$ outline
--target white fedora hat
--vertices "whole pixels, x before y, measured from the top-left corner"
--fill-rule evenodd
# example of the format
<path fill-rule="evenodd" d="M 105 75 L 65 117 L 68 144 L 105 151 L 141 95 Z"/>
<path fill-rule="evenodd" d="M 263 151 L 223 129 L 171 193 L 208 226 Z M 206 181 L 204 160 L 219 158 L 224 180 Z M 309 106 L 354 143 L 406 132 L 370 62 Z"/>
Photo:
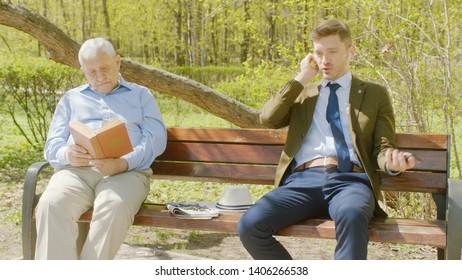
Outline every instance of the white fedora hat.
<path fill-rule="evenodd" d="M 217 202 L 216 207 L 221 210 L 234 211 L 241 211 L 246 210 L 253 204 L 249 189 L 244 186 L 229 186 L 224 188 L 224 192 L 220 200 Z"/>

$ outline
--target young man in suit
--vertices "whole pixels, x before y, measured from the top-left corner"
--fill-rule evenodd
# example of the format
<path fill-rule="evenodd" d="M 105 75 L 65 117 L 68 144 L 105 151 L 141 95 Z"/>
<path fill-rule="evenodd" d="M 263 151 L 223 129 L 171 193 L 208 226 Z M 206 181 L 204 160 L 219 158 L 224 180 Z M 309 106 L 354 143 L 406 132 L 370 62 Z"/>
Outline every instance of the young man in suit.
<path fill-rule="evenodd" d="M 331 19 L 322 23 L 311 32 L 314 50 L 314 54 L 309 54 L 300 62 L 300 73 L 265 104 L 260 115 L 261 123 L 272 128 L 282 128 L 288 126 L 288 136 L 279 163 L 275 180 L 276 189 L 266 194 L 242 216 L 238 226 L 238 234 L 244 246 L 254 259 L 291 259 L 290 253 L 272 236 L 280 229 L 307 219 L 328 216 L 335 222 L 337 245 L 335 249 L 335 259 L 367 259 L 368 223 L 373 215 L 385 214 L 376 203 L 380 195 L 379 169 L 393 176 L 414 166 L 416 159 L 412 154 L 403 152 L 395 148 L 395 123 L 391 99 L 385 88 L 376 84 L 360 80 L 351 74 L 349 64 L 355 53 L 349 27 L 340 20 Z M 321 85 L 315 86 L 309 84 L 319 72 L 322 76 Z"/>

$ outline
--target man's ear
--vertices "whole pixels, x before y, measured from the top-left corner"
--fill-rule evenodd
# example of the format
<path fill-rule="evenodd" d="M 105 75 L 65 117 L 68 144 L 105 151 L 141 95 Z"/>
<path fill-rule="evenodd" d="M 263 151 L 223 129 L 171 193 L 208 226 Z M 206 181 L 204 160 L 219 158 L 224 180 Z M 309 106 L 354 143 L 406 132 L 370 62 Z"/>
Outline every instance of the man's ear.
<path fill-rule="evenodd" d="M 351 47 L 350 45 L 349 52 L 349 60 L 352 60 L 356 54 L 356 48 L 353 44 Z"/>
<path fill-rule="evenodd" d="M 119 69 L 120 69 L 121 63 L 121 59 L 120 55 L 116 55 L 116 63 Z"/>

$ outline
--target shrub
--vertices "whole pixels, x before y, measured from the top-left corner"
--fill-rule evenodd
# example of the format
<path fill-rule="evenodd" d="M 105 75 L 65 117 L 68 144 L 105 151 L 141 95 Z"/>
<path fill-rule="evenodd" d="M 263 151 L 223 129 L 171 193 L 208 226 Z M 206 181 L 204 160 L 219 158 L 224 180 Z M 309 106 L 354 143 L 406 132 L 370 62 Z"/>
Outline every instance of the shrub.
<path fill-rule="evenodd" d="M 14 143 L 14 146 L 10 145 L 0 146 L 0 176 L 2 182 L 21 182 L 24 180 L 24 176 L 27 169 L 32 163 L 39 161 L 44 161 L 42 151 L 39 151 L 35 148 L 27 144 Z"/>
<path fill-rule="evenodd" d="M 82 76 L 79 71 L 43 58 L 28 59 L 20 59 L 16 58 L 7 60 L 0 58 L 0 99 L 2 102 L 1 110 L 5 112 L 12 118 L 15 125 L 19 130 L 29 144 L 38 149 L 42 147 L 46 139 L 46 136 L 53 113 L 62 93 L 68 89 L 74 87 L 82 82 Z M 25 116 L 24 120 L 20 117 Z"/>
<path fill-rule="evenodd" d="M 230 81 L 234 80 L 238 76 L 244 74 L 245 70 L 243 67 L 220 67 L 208 66 L 206 67 L 183 67 L 167 68 L 166 71 L 191 79 L 213 88 L 217 84 L 224 81 Z"/>
<path fill-rule="evenodd" d="M 215 89 L 224 94 L 245 104 L 254 108 L 260 108 L 265 101 L 266 101 L 278 91 L 286 81 L 296 75 L 285 69 L 278 68 L 274 63 L 262 61 L 260 64 L 254 67 L 247 63 L 244 64 L 246 72 L 239 76 L 233 81 L 225 81 L 216 85 Z"/>

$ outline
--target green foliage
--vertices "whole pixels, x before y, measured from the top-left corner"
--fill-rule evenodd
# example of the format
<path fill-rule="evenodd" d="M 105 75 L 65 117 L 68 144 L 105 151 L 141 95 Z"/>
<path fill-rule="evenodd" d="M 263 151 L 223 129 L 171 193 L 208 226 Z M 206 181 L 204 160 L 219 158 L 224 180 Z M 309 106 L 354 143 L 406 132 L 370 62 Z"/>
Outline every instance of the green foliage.
<path fill-rule="evenodd" d="M 183 76 L 213 88 L 217 84 L 223 82 L 231 82 L 237 77 L 245 73 L 245 69 L 242 67 L 224 67 L 218 66 L 196 67 L 188 67 L 184 66 L 182 67 L 166 68 L 165 70 L 178 75 Z"/>
<path fill-rule="evenodd" d="M 28 56 L 40 56 L 39 47 L 40 45 L 27 34 L 6 26 L 0 25 L 0 57 L 24 56 L 25 53 Z"/>
<path fill-rule="evenodd" d="M 287 82 L 290 77 L 294 75 L 294 73 L 271 62 L 263 61 L 254 67 L 251 66 L 249 62 L 244 63 L 245 73 L 239 76 L 233 81 L 225 81 L 220 83 L 215 86 L 215 89 L 251 107 L 258 108 L 279 90 L 282 85 Z"/>
<path fill-rule="evenodd" d="M 7 182 L 14 182 L 23 181 L 25 172 L 30 165 L 35 162 L 39 161 L 43 161 L 43 157 L 41 152 L 32 147 L 28 145 L 20 145 L 16 144 L 11 146 L 0 146 L 0 176 L 2 177 L 2 181 Z"/>
<path fill-rule="evenodd" d="M 43 161 L 42 151 L 31 146 L 20 134 L 19 130 L 15 127 L 11 118 L 7 115 L 3 113 L 0 113 L 0 122 L 2 125 L 2 129 L 0 133 L 0 177 L 2 182 L 15 183 L 24 181 L 24 176 L 27 169 L 32 163 L 39 161 Z"/>
<path fill-rule="evenodd" d="M 410 218 L 415 219 L 436 218 L 436 206 L 431 194 L 413 193 L 389 192 L 384 192 L 384 200 L 382 206 L 385 211 L 392 217 Z"/>
<path fill-rule="evenodd" d="M 12 224 L 17 226 L 21 224 L 21 208 L 22 184 L 10 182 L 3 182 L 3 180 L 0 180 L 0 224 L 5 223 Z M 2 177 L 8 174 L 3 174 L 2 169 L 0 169 L 0 176 Z"/>
<path fill-rule="evenodd" d="M 12 59 L 0 58 L 0 100 L 2 100 L 2 106 L 0 109 L 8 114 L 12 119 L 15 125 L 30 145 L 38 149 L 42 148 L 45 141 L 50 121 L 61 94 L 71 87 L 81 83 L 82 77 L 79 71 L 42 58 L 30 59 L 22 59 L 16 58 Z"/>
<path fill-rule="evenodd" d="M 235 125 L 225 120 L 211 114 L 187 102 L 177 98 L 162 95 L 157 97 L 157 103 L 158 103 L 163 116 L 164 121 L 167 126 L 182 127 L 229 127 L 227 128 L 236 127 Z"/>

